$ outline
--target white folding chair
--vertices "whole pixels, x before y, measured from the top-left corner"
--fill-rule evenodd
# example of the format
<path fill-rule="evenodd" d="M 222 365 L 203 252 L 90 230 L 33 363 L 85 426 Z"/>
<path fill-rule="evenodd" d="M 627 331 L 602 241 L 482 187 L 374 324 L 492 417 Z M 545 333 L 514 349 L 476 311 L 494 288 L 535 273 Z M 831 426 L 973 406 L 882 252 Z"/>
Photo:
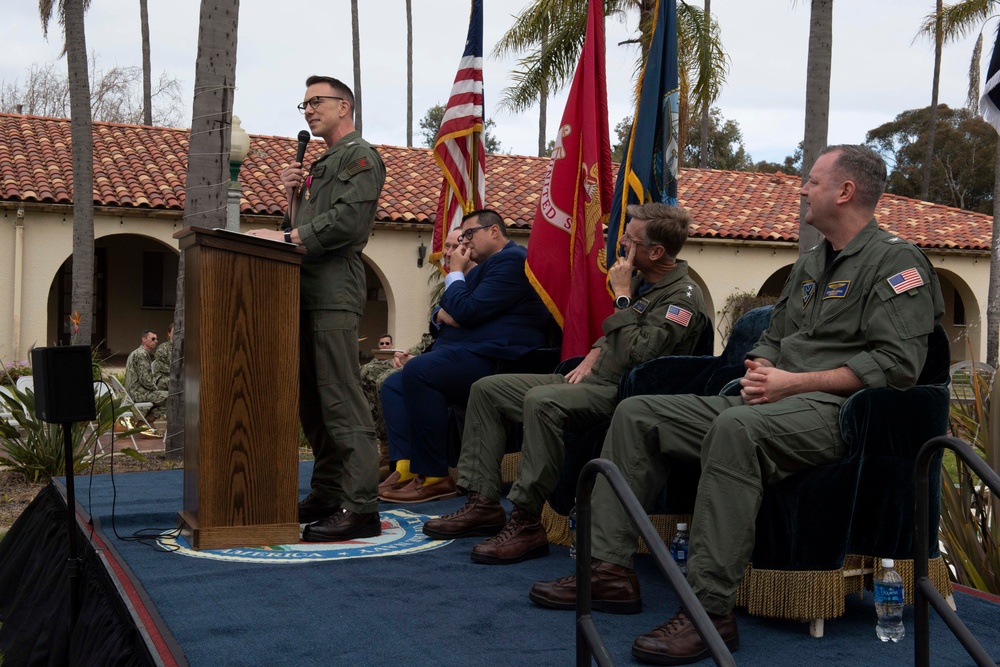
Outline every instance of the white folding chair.
<path fill-rule="evenodd" d="M 146 418 L 144 413 L 153 407 L 152 402 L 135 402 L 128 393 L 118 378 L 113 375 L 108 375 L 108 381 L 112 394 L 118 396 L 122 401 L 122 407 L 129 408 L 133 415 L 144 423 L 151 431 L 155 431 L 154 427 L 149 422 Z"/>
<path fill-rule="evenodd" d="M 13 413 L 10 404 L 6 401 L 0 398 L 0 419 L 5 420 L 7 424 L 15 427 L 19 426 L 18 422 L 13 417 Z M 18 400 L 11 388 L 5 385 L 0 385 L 0 394 L 10 398 L 16 402 Z"/>
<path fill-rule="evenodd" d="M 34 394 L 33 383 L 33 376 L 20 376 L 16 381 L 16 386 L 19 391 L 25 392 L 30 389 Z"/>
<path fill-rule="evenodd" d="M 101 381 L 94 381 L 93 385 L 95 394 L 95 404 L 97 408 L 98 415 L 101 415 L 101 401 L 113 397 L 107 384 Z M 91 454 L 96 455 L 104 450 L 100 442 L 100 433 L 98 433 L 98 426 L 100 419 L 98 417 L 98 424 L 92 421 L 88 423 L 88 429 L 95 434 L 94 446 Z M 132 437 L 133 445 L 135 445 L 135 441 Z M 112 432 L 114 427 L 112 423 Z"/>

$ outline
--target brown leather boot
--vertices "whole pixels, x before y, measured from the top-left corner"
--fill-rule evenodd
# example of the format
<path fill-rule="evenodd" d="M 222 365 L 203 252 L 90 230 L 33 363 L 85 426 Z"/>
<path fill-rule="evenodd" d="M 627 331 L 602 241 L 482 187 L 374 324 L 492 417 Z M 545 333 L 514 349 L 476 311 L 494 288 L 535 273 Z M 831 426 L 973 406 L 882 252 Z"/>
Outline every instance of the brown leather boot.
<path fill-rule="evenodd" d="M 465 505 L 454 513 L 426 521 L 423 527 L 423 533 L 431 538 L 441 540 L 477 536 L 495 536 L 503 529 L 507 518 L 506 513 L 498 501 L 470 491 Z"/>
<path fill-rule="evenodd" d="M 592 609 L 608 613 L 625 614 L 635 614 L 641 611 L 641 598 L 638 580 L 634 570 L 593 558 L 592 562 L 591 579 L 591 593 Z M 544 607 L 563 610 L 576 610 L 576 576 L 567 576 L 554 581 L 534 583 L 528 596 L 532 601 Z"/>
<path fill-rule="evenodd" d="M 679 665 L 697 662 L 709 656 L 709 652 L 691 620 L 681 609 L 671 619 L 636 639 L 633 644 L 632 653 L 635 657 L 644 662 L 661 665 Z M 735 617 L 731 612 L 721 616 L 709 614 L 710 619 L 731 653 L 739 649 L 739 635 Z"/>
<path fill-rule="evenodd" d="M 540 520 L 540 515 L 534 514 L 515 506 L 509 520 L 498 535 L 474 547 L 470 556 L 473 562 L 485 564 L 511 564 L 534 558 L 543 557 L 549 554 L 548 538 Z"/>

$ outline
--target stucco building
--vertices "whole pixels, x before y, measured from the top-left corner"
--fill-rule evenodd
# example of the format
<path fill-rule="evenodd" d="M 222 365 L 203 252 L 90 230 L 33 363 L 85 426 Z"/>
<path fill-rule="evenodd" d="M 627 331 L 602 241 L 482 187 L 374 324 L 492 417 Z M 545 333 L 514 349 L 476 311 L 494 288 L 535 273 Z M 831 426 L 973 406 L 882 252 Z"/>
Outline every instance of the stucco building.
<path fill-rule="evenodd" d="M 182 228 L 188 130 L 94 123 L 95 340 L 117 355 L 136 348 L 142 328 L 164 330 L 172 318 L 178 249 L 172 234 Z M 72 240 L 72 182 L 69 120 L 0 114 L 0 361 L 26 360 L 31 346 L 68 342 Z M 683 169 L 679 178 L 679 203 L 691 211 L 695 224 L 682 256 L 690 262 L 693 276 L 701 285 L 718 329 L 725 300 L 735 292 L 778 293 L 798 252 L 799 178 L 786 175 Z M 430 253 L 432 226 L 441 178 L 429 149 L 377 146 L 388 169 L 374 232 L 364 254 L 369 280 L 368 301 L 362 324 L 361 354 L 368 353 L 380 333 L 391 332 L 398 347 L 413 345 L 424 331 L 435 270 L 427 263 L 418 268 L 419 247 Z M 952 359 L 984 358 L 991 220 L 988 216 L 885 194 L 876 213 L 880 225 L 920 246 L 939 272 L 947 306 L 946 326 L 952 339 Z M 251 135 L 250 153 L 241 170 L 240 228 L 277 228 L 286 204 L 278 173 L 294 158 L 296 139 Z M 526 245 L 548 160 L 535 157 L 490 155 L 487 160 L 487 204 L 502 214 L 515 240 Z M 312 142 L 306 161 L 322 153 L 322 143 Z"/>

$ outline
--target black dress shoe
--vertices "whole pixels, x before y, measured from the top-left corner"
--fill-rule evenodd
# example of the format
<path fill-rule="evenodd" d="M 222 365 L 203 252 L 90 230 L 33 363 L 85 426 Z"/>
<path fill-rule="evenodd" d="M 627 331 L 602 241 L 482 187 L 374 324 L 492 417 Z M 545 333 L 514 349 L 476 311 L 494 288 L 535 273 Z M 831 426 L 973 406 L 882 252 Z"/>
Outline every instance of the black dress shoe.
<path fill-rule="evenodd" d="M 306 526 L 302 536 L 303 541 L 312 542 L 333 542 L 380 536 L 381 532 L 381 524 L 378 512 L 364 513 L 358 513 L 345 509 L 340 509 L 334 515 Z"/>
<path fill-rule="evenodd" d="M 339 511 L 340 507 L 339 503 L 318 498 L 310 493 L 306 498 L 298 503 L 298 523 L 303 524 L 312 523 L 324 519 L 333 515 Z"/>

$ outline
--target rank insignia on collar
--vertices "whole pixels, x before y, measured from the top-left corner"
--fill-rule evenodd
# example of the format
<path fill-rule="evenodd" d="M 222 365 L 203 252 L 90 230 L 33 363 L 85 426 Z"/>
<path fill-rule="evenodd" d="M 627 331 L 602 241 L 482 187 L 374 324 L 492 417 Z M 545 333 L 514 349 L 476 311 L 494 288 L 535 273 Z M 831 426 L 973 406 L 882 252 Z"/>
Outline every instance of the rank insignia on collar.
<path fill-rule="evenodd" d="M 645 312 L 649 305 L 649 300 L 645 298 L 641 298 L 636 301 L 633 306 L 633 310 L 641 314 Z"/>
<path fill-rule="evenodd" d="M 816 285 L 815 281 L 806 281 L 802 283 L 802 307 L 805 308 L 814 294 L 815 292 Z"/>
<path fill-rule="evenodd" d="M 842 280 L 838 281 L 832 281 L 826 286 L 822 299 L 843 298 L 847 295 L 851 281 L 849 280 Z"/>

